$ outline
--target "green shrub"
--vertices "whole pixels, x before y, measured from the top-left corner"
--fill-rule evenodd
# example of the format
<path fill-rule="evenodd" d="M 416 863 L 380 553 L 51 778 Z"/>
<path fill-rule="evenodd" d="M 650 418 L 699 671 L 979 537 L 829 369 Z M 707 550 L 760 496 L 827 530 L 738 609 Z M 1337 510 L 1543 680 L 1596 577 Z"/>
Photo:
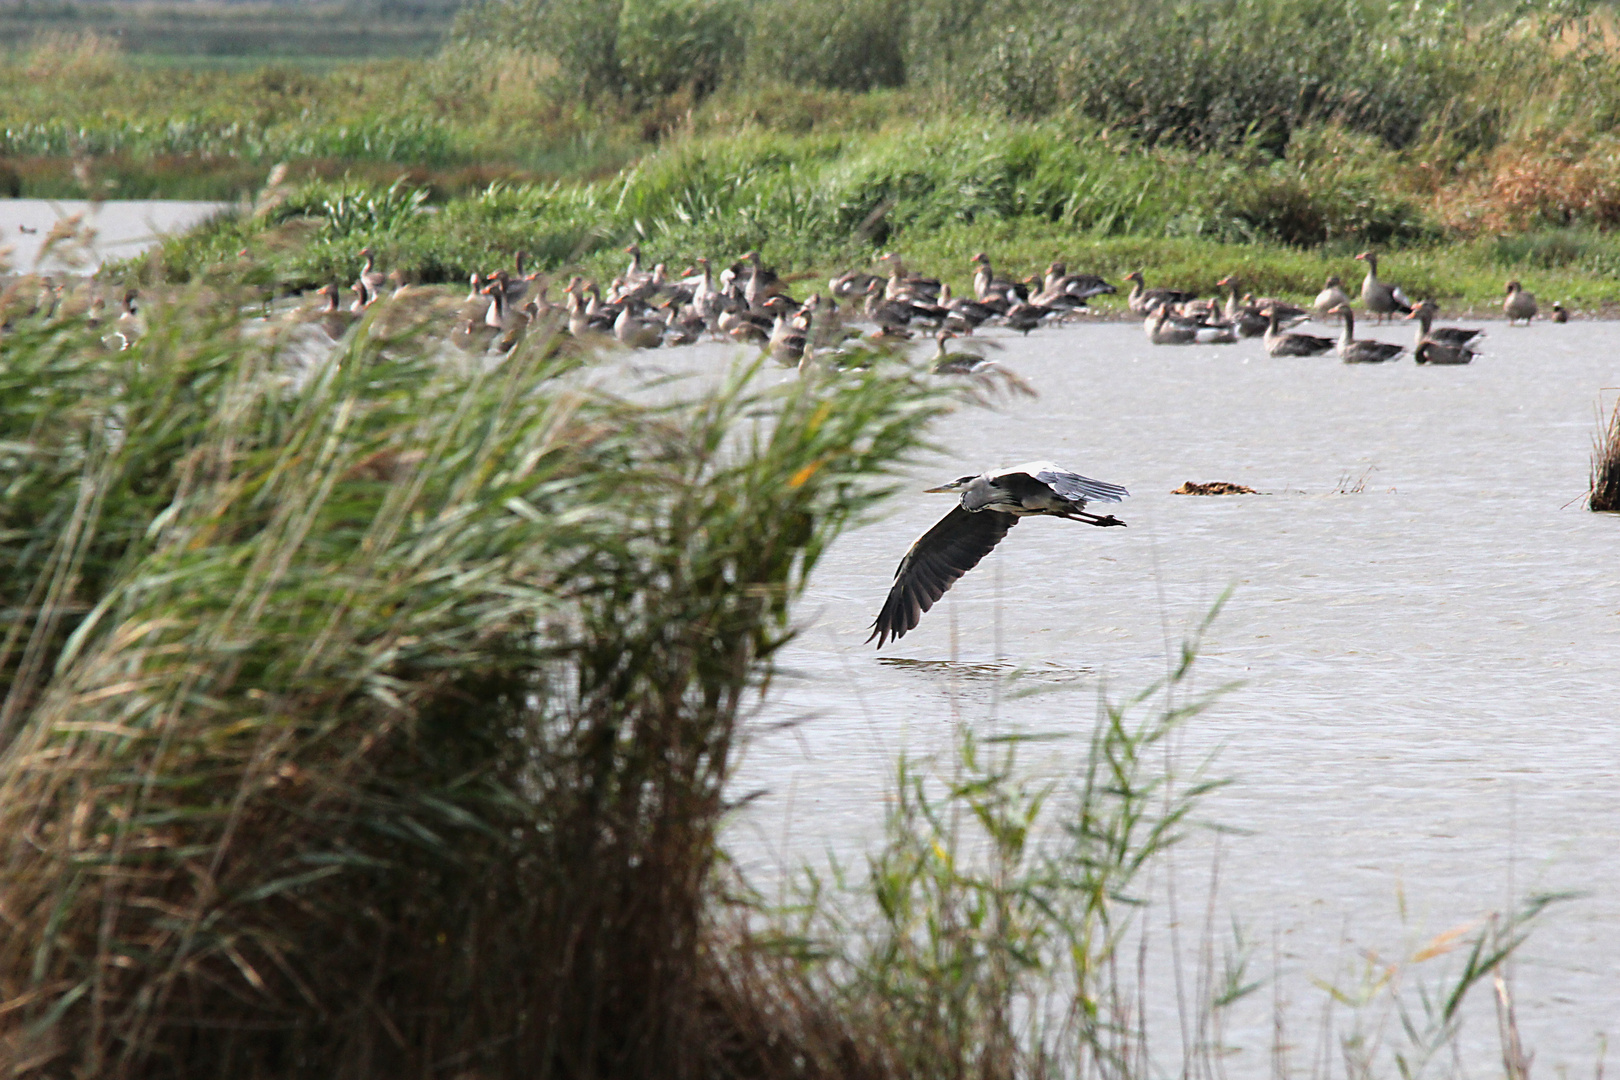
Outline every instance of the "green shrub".
<path fill-rule="evenodd" d="M 620 70 L 627 92 L 639 101 L 650 101 L 685 89 L 699 99 L 716 89 L 726 71 L 736 65 L 743 38 L 742 25 L 750 15 L 739 0 L 624 0 L 620 12 L 616 45 Z"/>
<path fill-rule="evenodd" d="M 747 46 L 747 78 L 758 83 L 784 82 L 790 84 L 863 92 L 878 88 L 903 86 L 907 80 L 904 50 L 909 6 L 896 0 L 807 0 L 764 0 L 754 6 Z"/>

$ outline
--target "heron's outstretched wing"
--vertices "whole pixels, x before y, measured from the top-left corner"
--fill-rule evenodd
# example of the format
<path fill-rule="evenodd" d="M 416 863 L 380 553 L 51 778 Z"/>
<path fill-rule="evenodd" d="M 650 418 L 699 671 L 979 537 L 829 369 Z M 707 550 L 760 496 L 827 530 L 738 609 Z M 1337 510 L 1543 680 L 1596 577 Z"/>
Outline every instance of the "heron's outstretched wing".
<path fill-rule="evenodd" d="M 1062 470 L 1044 469 L 1034 474 L 1035 479 L 1048 485 L 1064 498 L 1117 503 L 1130 494 L 1123 486 L 1090 478 L 1079 474 Z"/>
<path fill-rule="evenodd" d="M 877 639 L 879 649 L 890 639 L 898 639 L 917 625 L 921 617 L 951 586 L 996 546 L 1018 519 L 1015 515 L 991 510 L 970 512 L 958 506 L 915 542 L 899 564 L 892 587 L 867 640 Z"/>

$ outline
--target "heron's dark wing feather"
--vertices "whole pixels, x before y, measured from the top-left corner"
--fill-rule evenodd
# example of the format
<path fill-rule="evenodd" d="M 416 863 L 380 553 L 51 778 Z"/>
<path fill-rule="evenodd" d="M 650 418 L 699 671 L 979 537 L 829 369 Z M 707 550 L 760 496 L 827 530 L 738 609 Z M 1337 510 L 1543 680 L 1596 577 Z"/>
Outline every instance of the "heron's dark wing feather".
<path fill-rule="evenodd" d="M 898 639 L 918 624 L 922 615 L 964 574 L 975 566 L 996 546 L 1018 519 L 1015 515 L 991 510 L 970 512 L 958 506 L 915 542 L 899 564 L 892 587 L 867 640 L 877 639 L 879 649 L 890 639 Z"/>
<path fill-rule="evenodd" d="M 1123 486 L 1090 478 L 1079 474 L 1064 471 L 1042 470 L 1034 478 L 1046 484 L 1064 498 L 1118 503 L 1129 493 Z"/>

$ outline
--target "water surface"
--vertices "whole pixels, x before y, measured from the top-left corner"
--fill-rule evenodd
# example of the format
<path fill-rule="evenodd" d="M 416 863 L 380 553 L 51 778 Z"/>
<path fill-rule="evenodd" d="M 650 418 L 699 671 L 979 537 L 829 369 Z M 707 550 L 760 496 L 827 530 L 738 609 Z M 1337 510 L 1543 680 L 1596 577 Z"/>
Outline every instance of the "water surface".
<path fill-rule="evenodd" d="M 1189 728 L 1180 754 L 1188 763 L 1219 750 L 1219 772 L 1237 781 L 1205 804 L 1206 818 L 1242 831 L 1221 840 L 1221 899 L 1277 956 L 1281 999 L 1309 1032 L 1322 995 L 1311 986 L 1371 947 L 1385 956 L 1536 890 L 1579 890 L 1537 930 L 1516 968 L 1520 1016 L 1541 1073 L 1594 1066 L 1599 1032 L 1620 1033 L 1620 518 L 1583 509 L 1597 409 L 1620 387 L 1620 324 L 1491 325 L 1487 354 L 1468 367 L 1346 366 L 1333 359 L 1269 359 L 1257 342 L 1201 348 L 1150 347 L 1136 325 L 1090 325 L 1002 339 L 1001 361 L 1039 389 L 1039 399 L 952 414 L 936 432 L 951 452 L 915 468 L 917 493 L 893 501 L 883 519 L 848 533 L 827 554 L 800 609 L 807 629 L 783 659 L 788 671 L 759 721 L 735 790 L 763 793 L 732 826 L 729 840 L 749 870 L 767 883 L 784 867 L 834 854 L 854 862 L 879 831 L 895 755 L 946 750 L 963 722 L 988 730 L 1089 731 L 1101 685 L 1123 694 L 1163 676 L 1171 652 L 1228 588 L 1232 594 L 1203 648 L 1201 686 L 1243 681 Z M 901 553 L 951 505 L 919 490 L 967 472 L 1041 458 L 1129 487 L 1134 495 L 1117 512 L 1129 529 L 1097 529 L 1056 521 L 1025 521 L 901 641 L 879 652 L 864 642 Z M 1271 990 L 1250 1023 L 1231 1032 L 1241 1073 L 1269 1068 Z M 1241 482 L 1265 494 L 1217 498 L 1170 495 L 1184 480 Z M 1009 701 L 1001 674 L 1014 668 L 1058 692 Z M 1206 866 L 1213 843 L 1206 835 L 1177 856 L 1187 868 Z M 1467 1034 L 1488 1066 L 1496 1032 L 1477 1026 Z M 1408 341 L 1406 330 L 1366 328 L 1365 335 Z"/>
<path fill-rule="evenodd" d="M 96 203 L 77 200 L 0 199 L 0 248 L 11 247 L 8 260 L 15 271 L 89 271 L 107 260 L 128 258 L 159 242 L 164 236 L 190 229 L 230 205 L 216 202 L 168 200 L 113 200 Z M 72 245 L 38 262 L 42 246 L 57 223 L 76 216 L 88 231 L 89 246 Z"/>

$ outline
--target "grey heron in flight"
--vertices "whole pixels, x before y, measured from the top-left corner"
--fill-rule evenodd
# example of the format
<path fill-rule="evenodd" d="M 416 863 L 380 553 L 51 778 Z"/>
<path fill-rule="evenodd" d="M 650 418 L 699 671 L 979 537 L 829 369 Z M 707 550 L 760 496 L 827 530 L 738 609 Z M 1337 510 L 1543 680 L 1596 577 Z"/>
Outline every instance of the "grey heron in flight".
<path fill-rule="evenodd" d="M 927 492 L 960 494 L 959 504 L 913 544 L 898 566 L 891 589 L 867 641 L 876 639 L 879 647 L 908 633 L 959 577 L 979 563 L 1023 516 L 1053 516 L 1104 527 L 1126 525 L 1111 515 L 1101 516 L 1084 512 L 1089 501 L 1117 503 L 1129 494 L 1124 487 L 1067 471 L 1048 461 L 1027 463 L 992 472 L 965 476 Z"/>

